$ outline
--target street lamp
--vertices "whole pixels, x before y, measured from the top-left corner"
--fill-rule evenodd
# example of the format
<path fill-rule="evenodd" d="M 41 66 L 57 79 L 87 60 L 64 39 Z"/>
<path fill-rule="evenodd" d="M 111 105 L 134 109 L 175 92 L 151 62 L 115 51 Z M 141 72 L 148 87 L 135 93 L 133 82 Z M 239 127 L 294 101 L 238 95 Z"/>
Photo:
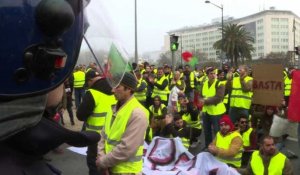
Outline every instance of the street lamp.
<path fill-rule="evenodd" d="M 137 0 L 135 0 L 135 16 L 134 14 L 135 20 L 135 63 L 138 64 L 138 49 L 137 34 Z"/>
<path fill-rule="evenodd" d="M 205 3 L 209 3 L 220 9 L 221 9 L 221 16 L 222 14 L 221 18 L 222 16 L 221 21 L 222 24 L 221 29 L 221 34 L 222 38 L 221 49 L 222 47 L 221 51 L 220 64 L 222 69 L 223 56 L 224 42 L 224 41 L 223 26 L 224 28 L 223 13 L 223 7 L 222 3 L 221 6 L 219 6 L 213 3 L 208 0 L 206 0 Z"/>

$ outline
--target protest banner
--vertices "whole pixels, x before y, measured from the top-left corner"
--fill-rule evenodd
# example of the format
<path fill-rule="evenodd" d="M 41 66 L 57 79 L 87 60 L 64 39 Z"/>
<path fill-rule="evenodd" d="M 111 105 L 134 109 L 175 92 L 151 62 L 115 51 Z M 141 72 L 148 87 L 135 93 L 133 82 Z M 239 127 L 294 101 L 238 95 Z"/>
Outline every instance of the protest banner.
<path fill-rule="evenodd" d="M 284 88 L 283 75 L 283 67 L 282 65 L 272 64 L 262 64 L 258 65 L 254 65 L 253 68 L 253 104 L 269 105 L 274 106 L 278 106 L 281 104 L 283 97 Z"/>

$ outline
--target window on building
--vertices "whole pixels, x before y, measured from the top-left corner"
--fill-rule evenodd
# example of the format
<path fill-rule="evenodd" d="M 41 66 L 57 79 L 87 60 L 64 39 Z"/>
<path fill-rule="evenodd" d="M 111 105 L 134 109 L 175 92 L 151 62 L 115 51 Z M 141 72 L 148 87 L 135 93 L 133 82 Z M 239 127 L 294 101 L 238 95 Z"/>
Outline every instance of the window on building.
<path fill-rule="evenodd" d="M 274 22 L 279 22 L 279 18 L 271 18 L 271 21 Z"/>
<path fill-rule="evenodd" d="M 256 22 L 258 24 L 262 24 L 263 23 L 263 19 L 261 19 Z"/>

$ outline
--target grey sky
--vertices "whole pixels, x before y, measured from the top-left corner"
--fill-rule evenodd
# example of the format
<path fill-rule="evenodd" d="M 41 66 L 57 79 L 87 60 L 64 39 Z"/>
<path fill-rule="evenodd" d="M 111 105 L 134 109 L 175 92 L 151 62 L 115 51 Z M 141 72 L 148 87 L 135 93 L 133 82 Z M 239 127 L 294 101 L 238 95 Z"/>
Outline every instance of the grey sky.
<path fill-rule="evenodd" d="M 139 54 L 148 51 L 160 50 L 164 43 L 164 36 L 168 31 L 186 26 L 195 26 L 206 23 L 210 23 L 212 19 L 221 17 L 221 10 L 211 4 L 204 3 L 205 0 L 137 0 L 138 6 L 137 10 L 138 12 L 138 44 Z M 300 0 L 212 0 L 210 1 L 218 5 L 224 4 L 224 16 L 231 16 L 235 18 L 239 18 L 253 14 L 273 6 L 279 10 L 290 10 L 300 17 Z M 131 54 L 134 53 L 134 0 L 101 0 L 109 13 L 117 31 L 123 41 L 125 49 Z M 95 2 L 100 0 L 91 0 Z"/>

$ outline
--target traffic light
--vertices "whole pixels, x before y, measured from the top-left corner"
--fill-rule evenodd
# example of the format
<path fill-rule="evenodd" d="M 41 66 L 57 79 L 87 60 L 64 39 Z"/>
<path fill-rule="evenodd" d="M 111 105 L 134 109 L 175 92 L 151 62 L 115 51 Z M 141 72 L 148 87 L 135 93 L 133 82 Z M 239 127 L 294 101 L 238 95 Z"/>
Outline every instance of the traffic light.
<path fill-rule="evenodd" d="M 177 51 L 178 49 L 178 44 L 179 46 L 178 39 L 179 36 L 177 36 L 173 34 L 174 35 L 170 35 L 170 50 L 173 51 Z"/>
<path fill-rule="evenodd" d="M 296 46 L 298 47 L 295 47 L 295 51 L 296 55 L 299 55 L 300 53 L 300 46 Z"/>

